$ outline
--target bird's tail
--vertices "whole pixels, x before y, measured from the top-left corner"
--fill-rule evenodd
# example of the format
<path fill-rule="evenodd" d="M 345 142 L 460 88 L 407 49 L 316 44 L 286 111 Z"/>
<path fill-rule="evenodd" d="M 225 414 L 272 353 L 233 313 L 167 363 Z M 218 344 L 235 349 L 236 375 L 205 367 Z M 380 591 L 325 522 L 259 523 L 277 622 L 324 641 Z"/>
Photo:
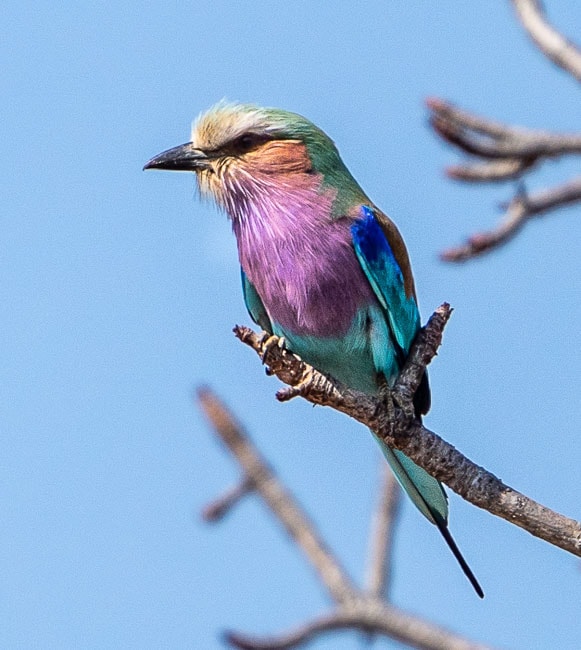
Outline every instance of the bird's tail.
<path fill-rule="evenodd" d="M 417 465 L 400 451 L 391 449 L 380 440 L 378 440 L 383 453 L 400 484 L 416 506 L 429 521 L 436 525 L 469 581 L 480 598 L 484 597 L 483 591 L 478 581 L 465 560 L 454 540 L 448 528 L 447 522 L 448 516 L 448 506 L 447 497 L 440 482 L 427 473 L 424 469 Z"/>

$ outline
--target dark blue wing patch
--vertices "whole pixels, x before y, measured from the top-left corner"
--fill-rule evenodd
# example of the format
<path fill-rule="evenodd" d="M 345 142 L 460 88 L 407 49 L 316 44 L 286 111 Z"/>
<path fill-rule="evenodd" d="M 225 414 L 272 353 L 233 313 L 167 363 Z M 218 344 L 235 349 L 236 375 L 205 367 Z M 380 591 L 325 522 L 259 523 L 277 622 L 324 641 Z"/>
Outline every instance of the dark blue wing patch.
<path fill-rule="evenodd" d="M 372 209 L 366 205 L 361 207 L 361 217 L 355 221 L 351 227 L 354 248 L 362 268 L 387 316 L 391 332 L 397 345 L 407 354 L 420 325 L 419 311 L 414 297 L 406 295 L 403 275 L 384 232 Z"/>
<path fill-rule="evenodd" d="M 385 264 L 385 260 L 389 260 L 390 267 L 394 274 L 399 277 L 399 281 L 403 284 L 403 277 L 399 266 L 396 261 L 391 248 L 385 236 L 383 231 L 372 210 L 366 206 L 361 207 L 362 218 L 356 220 L 351 229 L 354 241 L 364 255 L 369 264 Z"/>

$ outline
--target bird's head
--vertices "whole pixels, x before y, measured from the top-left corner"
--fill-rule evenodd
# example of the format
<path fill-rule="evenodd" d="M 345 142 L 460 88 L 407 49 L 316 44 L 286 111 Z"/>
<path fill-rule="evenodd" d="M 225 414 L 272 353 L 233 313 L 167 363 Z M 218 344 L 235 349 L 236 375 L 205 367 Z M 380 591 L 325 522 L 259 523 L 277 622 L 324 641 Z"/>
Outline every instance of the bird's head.
<path fill-rule="evenodd" d="M 300 115 L 279 109 L 258 107 L 254 105 L 220 102 L 198 118 L 194 123 L 190 142 L 159 154 L 146 163 L 144 169 L 162 169 L 180 171 L 193 171 L 196 175 L 201 193 L 212 197 L 231 214 L 233 203 L 251 201 L 269 188 L 305 187 L 308 182 L 312 187 L 336 186 L 353 184 L 358 188 L 341 159 L 333 142 L 322 130 Z"/>

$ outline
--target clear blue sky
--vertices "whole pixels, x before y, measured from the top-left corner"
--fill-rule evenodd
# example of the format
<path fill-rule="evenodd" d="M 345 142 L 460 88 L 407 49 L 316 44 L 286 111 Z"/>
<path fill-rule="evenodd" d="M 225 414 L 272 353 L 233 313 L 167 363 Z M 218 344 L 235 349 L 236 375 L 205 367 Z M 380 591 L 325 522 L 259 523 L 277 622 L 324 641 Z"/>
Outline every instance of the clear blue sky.
<path fill-rule="evenodd" d="M 193 388 L 202 382 L 212 385 L 237 411 L 265 453 L 314 518 L 355 579 L 363 577 L 369 518 L 377 483 L 379 455 L 367 431 L 329 410 L 275 402 L 276 379 L 266 378 L 256 358 L 232 337 L 231 326 L 249 321 L 242 302 L 234 241 L 225 217 L 194 199 L 194 180 L 185 174 L 143 173 L 140 168 L 151 155 L 188 140 L 191 118 L 223 97 L 288 108 L 308 116 L 335 139 L 348 165 L 373 199 L 397 221 L 410 247 L 424 318 L 445 299 L 456 308 L 441 351 L 432 368 L 433 409 L 427 423 L 465 453 L 523 492 L 568 515 L 580 517 L 581 415 L 579 353 L 581 223 L 578 206 L 531 224 L 508 248 L 467 266 L 440 264 L 436 253 L 474 230 L 496 222 L 496 205 L 511 196 L 512 187 L 465 188 L 444 179 L 441 168 L 456 159 L 426 128 L 425 96 L 439 95 L 495 118 L 541 128 L 580 129 L 579 84 L 552 67 L 530 44 L 511 14 L 508 1 L 456 2 L 131 2 L 25 3 L 5 0 L 0 43 L 2 236 L 0 256 L 0 361 L 2 458 L 0 465 L 0 646 L 4 648 L 219 648 L 222 627 L 274 634 L 328 608 L 328 600 L 305 563 L 260 503 L 250 498 L 216 528 L 200 523 L 200 508 L 238 478 L 237 468 L 219 447 L 190 399 Z M 476 598 L 436 532 L 407 504 L 397 534 L 394 603 L 478 640 L 520 650 L 579 647 L 580 561 L 451 496 L 451 527 L 488 594 L 483 602 Z M 552 19 L 580 40 L 581 4 L 547 1 Z M 576 170 L 571 164 L 547 166 L 533 176 L 531 189 L 564 180 Z M 361 637 L 347 633 L 315 643 L 316 650 L 359 648 Z"/>

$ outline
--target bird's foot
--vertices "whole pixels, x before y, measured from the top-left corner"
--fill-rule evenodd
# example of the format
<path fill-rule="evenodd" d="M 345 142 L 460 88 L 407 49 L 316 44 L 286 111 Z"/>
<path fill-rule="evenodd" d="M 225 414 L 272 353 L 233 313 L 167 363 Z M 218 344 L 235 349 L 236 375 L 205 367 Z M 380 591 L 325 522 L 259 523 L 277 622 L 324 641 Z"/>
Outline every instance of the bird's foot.
<path fill-rule="evenodd" d="M 284 350 L 286 354 L 290 354 L 298 361 L 302 361 L 298 354 L 296 354 L 288 349 L 286 345 L 286 340 L 284 336 L 277 336 L 264 331 L 260 344 L 260 358 L 262 359 L 262 363 L 266 366 L 266 373 L 269 377 L 276 374 L 277 370 L 272 368 L 268 365 L 269 359 L 266 359 L 272 351 L 280 350 Z M 278 365 L 277 362 L 281 360 L 276 358 L 274 359 L 270 359 L 271 364 Z"/>
<path fill-rule="evenodd" d="M 282 402 L 291 400 L 296 397 L 306 397 L 312 389 L 314 380 L 314 371 L 312 368 L 305 371 L 299 382 L 293 386 L 286 387 L 277 391 L 276 396 L 278 400 Z"/>
<path fill-rule="evenodd" d="M 268 354 L 272 348 L 277 347 L 282 350 L 282 349 L 286 349 L 286 339 L 283 337 L 279 337 L 275 335 L 264 332 L 263 337 L 261 343 L 261 358 L 264 365 L 265 359 Z"/>
<path fill-rule="evenodd" d="M 396 391 L 391 388 L 385 381 L 380 387 L 379 392 L 381 398 L 386 403 L 388 415 L 390 422 L 394 422 L 396 416 L 395 411 L 396 407 L 403 411 L 407 419 L 414 420 L 415 414 L 413 404 Z"/>
<path fill-rule="evenodd" d="M 396 391 L 392 391 L 391 395 L 392 403 L 392 409 L 396 406 L 403 411 L 407 420 L 414 420 L 416 416 L 414 406 L 412 402 Z M 395 413 L 392 415 L 395 416 Z"/>
<path fill-rule="evenodd" d="M 265 332 L 264 331 L 261 342 L 261 350 L 260 355 L 264 366 L 267 362 L 266 358 L 272 349 L 277 348 L 291 354 L 298 361 L 302 361 L 302 358 L 298 355 L 288 350 L 285 336 L 278 336 Z M 272 376 L 276 372 L 267 366 L 265 370 L 268 376 Z"/>

